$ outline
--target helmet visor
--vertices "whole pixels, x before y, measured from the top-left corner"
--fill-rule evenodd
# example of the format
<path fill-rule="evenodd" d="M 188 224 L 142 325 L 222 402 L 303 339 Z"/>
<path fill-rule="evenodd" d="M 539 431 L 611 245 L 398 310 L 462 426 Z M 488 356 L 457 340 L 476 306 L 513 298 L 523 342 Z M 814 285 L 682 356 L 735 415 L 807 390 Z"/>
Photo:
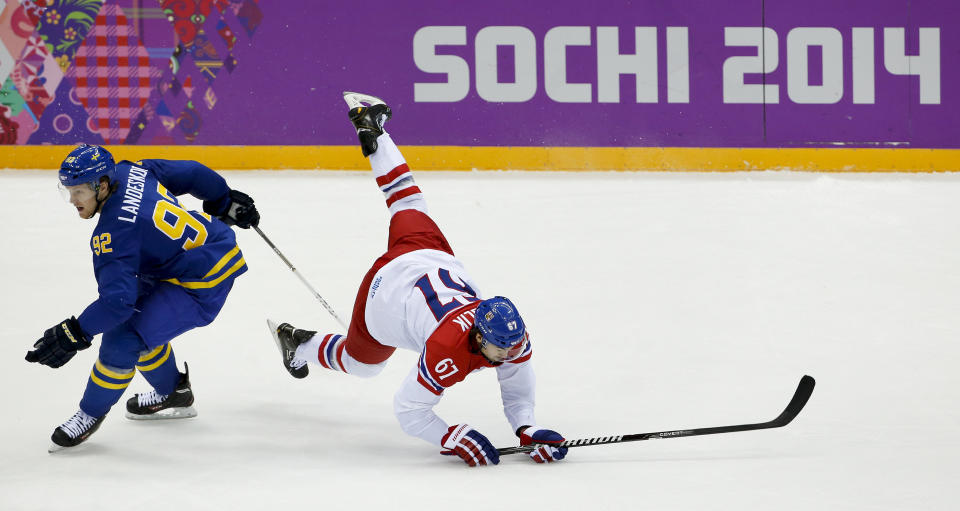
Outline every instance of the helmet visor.
<path fill-rule="evenodd" d="M 502 348 L 488 341 L 484 342 L 481 348 L 487 358 L 494 362 L 505 362 L 513 360 L 517 358 L 525 351 L 529 338 L 529 334 L 525 333 L 523 338 L 519 340 L 512 346 L 508 348 Z"/>
<path fill-rule="evenodd" d="M 87 202 L 95 198 L 96 194 L 94 187 L 94 183 L 84 183 L 77 185 L 65 186 L 61 184 L 58 185 L 61 195 L 66 202 L 71 203 L 82 203 Z"/>

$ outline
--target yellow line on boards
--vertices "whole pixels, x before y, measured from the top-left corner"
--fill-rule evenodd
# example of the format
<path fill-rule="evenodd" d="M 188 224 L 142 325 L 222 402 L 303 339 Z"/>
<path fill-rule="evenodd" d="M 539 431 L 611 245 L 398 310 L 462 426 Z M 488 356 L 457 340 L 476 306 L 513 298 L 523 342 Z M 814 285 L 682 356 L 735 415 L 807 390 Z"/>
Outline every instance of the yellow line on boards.
<path fill-rule="evenodd" d="M 868 148 L 708 148 L 682 147 L 542 147 L 400 146 L 412 170 L 425 170 L 637 171 L 729 171 L 784 170 L 839 172 L 944 172 L 960 171 L 960 149 Z M 148 158 L 197 160 L 216 170 L 281 169 L 366 170 L 370 168 L 357 146 L 107 146 L 117 160 L 126 159 L 134 161 Z M 0 168 L 29 169 L 56 169 L 73 146 L 0 146 Z"/>

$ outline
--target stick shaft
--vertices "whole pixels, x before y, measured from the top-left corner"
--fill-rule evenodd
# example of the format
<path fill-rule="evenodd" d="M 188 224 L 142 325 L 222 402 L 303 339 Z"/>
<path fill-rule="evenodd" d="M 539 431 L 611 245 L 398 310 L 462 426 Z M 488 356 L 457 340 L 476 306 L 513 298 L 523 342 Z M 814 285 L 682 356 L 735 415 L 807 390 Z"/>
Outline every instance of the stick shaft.
<path fill-rule="evenodd" d="M 343 322 L 333 309 L 313 287 L 300 273 L 276 246 L 263 232 L 258 226 L 253 226 L 255 230 L 267 244 L 281 259 L 286 265 L 311 292 L 314 296 L 332 317 L 343 327 L 345 331 L 348 329 L 344 322 Z"/>
<path fill-rule="evenodd" d="M 657 439 L 662 439 L 706 435 L 783 427 L 790 423 L 801 411 L 811 396 L 816 382 L 812 376 L 805 375 L 801 380 L 790 402 L 781 414 L 776 418 L 770 421 L 759 423 L 691 429 L 599 437 L 564 441 L 556 447 L 576 447 Z M 501 455 L 532 452 L 537 446 L 535 445 L 499 448 L 497 452 Z"/>

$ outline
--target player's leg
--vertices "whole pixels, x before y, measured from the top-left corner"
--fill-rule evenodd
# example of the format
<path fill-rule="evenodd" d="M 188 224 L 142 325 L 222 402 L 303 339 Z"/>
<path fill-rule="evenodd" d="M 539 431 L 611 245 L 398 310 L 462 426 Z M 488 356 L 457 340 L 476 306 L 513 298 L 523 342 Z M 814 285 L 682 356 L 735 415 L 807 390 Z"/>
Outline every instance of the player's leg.
<path fill-rule="evenodd" d="M 152 391 L 136 394 L 127 401 L 127 419 L 161 419 L 194 417 L 197 412 L 193 406 L 194 398 L 186 364 L 184 373 L 179 373 L 170 341 L 188 331 L 209 324 L 219 312 L 232 286 L 232 279 L 228 279 L 213 288 L 199 292 L 192 292 L 183 287 L 165 282 L 158 283 L 150 293 L 139 298 L 137 307 L 140 311 L 129 322 L 142 338 L 145 348 L 138 356 L 136 367 L 151 386 Z"/>
<path fill-rule="evenodd" d="M 365 276 L 359 287 L 347 336 L 332 334 L 317 335 L 315 331 L 297 329 L 288 323 L 278 324 L 268 320 L 268 326 L 281 353 L 285 369 L 294 377 L 303 378 L 310 372 L 306 364 L 314 364 L 329 369 L 363 377 L 370 377 L 380 373 L 396 347 L 374 338 L 367 329 L 367 314 L 402 317 L 402 311 L 367 311 L 367 300 L 377 272 L 390 261 L 402 254 L 419 249 L 431 249 L 442 250 L 452 254 L 452 250 L 437 226 L 427 215 L 426 204 L 401 153 L 382 126 L 393 115 L 388 107 L 380 98 L 346 91 L 344 98 L 350 107 L 349 116 L 357 130 L 364 156 L 369 156 L 371 167 L 379 185 L 385 196 L 391 217 L 388 251 L 377 260 Z"/>
<path fill-rule="evenodd" d="M 329 333 L 318 335 L 316 331 L 298 329 L 287 323 L 278 324 L 268 319 L 268 325 L 282 355 L 285 368 L 295 377 L 300 378 L 307 376 L 309 370 L 307 364 L 315 365 L 328 369 L 367 378 L 375 376 L 383 370 L 387 360 L 397 348 L 382 343 L 372 337 L 366 327 L 366 301 L 376 272 L 392 258 L 386 254 L 378 259 L 364 277 L 359 288 L 348 330 L 347 336 Z"/>
<path fill-rule="evenodd" d="M 400 211 L 414 209 L 428 214 L 426 202 L 404 158 L 388 133 L 384 133 L 377 138 L 379 149 L 368 158 L 378 185 L 384 195 L 389 210 L 392 216 Z"/>
<path fill-rule="evenodd" d="M 135 394 L 126 403 L 126 418 L 136 420 L 146 420 L 195 417 L 197 413 L 193 406 L 194 398 L 190 382 L 188 365 L 184 362 L 184 373 L 179 372 L 171 343 L 167 343 L 152 349 L 147 349 L 140 353 L 136 368 L 151 386 L 152 390 Z"/>
<path fill-rule="evenodd" d="M 382 99 L 369 95 L 352 92 L 344 92 L 344 99 L 350 108 L 349 116 L 357 130 L 364 156 L 369 156 L 369 161 L 376 180 L 384 195 L 391 214 L 391 219 L 388 248 L 394 257 L 406 252 L 418 249 L 437 249 L 453 254 L 452 250 L 439 228 L 429 217 L 426 202 L 403 156 L 383 127 L 385 122 L 392 117 L 392 112 Z"/>
<path fill-rule="evenodd" d="M 316 331 L 295 328 L 287 322 L 281 324 L 268 320 L 268 325 L 275 341 L 282 354 L 284 366 L 288 372 L 295 377 L 300 378 L 307 377 L 309 364 L 362 377 L 374 377 L 382 371 L 388 358 L 394 353 L 396 347 L 380 342 L 369 333 L 366 324 L 366 302 L 377 271 L 396 256 L 389 251 L 375 261 L 362 280 L 357 293 L 347 335 L 329 334 L 317 335 Z"/>
<path fill-rule="evenodd" d="M 131 382 L 135 372 L 135 367 L 140 353 L 145 347 L 141 338 L 128 324 L 124 323 L 104 333 L 100 347 L 99 357 L 94 366 L 89 378 L 86 390 L 80 403 L 80 409 L 93 416 L 105 415 L 119 399 Z"/>
<path fill-rule="evenodd" d="M 96 431 L 111 408 L 120 398 L 130 383 L 135 373 L 134 367 L 137 361 L 138 355 L 144 345 L 137 333 L 125 323 L 104 333 L 102 337 L 98 358 L 93 367 L 80 403 L 78 412 L 55 430 L 51 438 L 54 444 L 51 451 L 80 444 Z"/>
<path fill-rule="evenodd" d="M 329 334 L 318 335 L 313 331 L 298 329 L 286 323 L 279 325 L 268 322 L 277 345 L 284 357 L 284 365 L 293 376 L 300 378 L 307 376 L 307 363 L 363 377 L 371 377 L 381 373 L 387 360 L 397 350 L 392 339 L 375 339 L 368 329 L 368 319 L 391 322 L 403 317 L 404 304 L 392 302 L 382 303 L 378 302 L 368 308 L 368 299 L 377 286 L 374 280 L 380 270 L 388 263 L 403 254 L 420 249 L 442 250 L 452 254 L 452 250 L 437 226 L 427 215 L 417 209 L 399 211 L 391 217 L 388 251 L 377 259 L 362 280 L 358 290 L 347 335 Z M 403 328 L 398 324 L 395 328 Z"/>
<path fill-rule="evenodd" d="M 180 374 L 177 368 L 176 361 L 172 346 L 169 342 L 155 347 L 148 347 L 144 344 L 144 349 L 139 353 L 136 368 L 158 395 L 167 395 L 173 393 L 180 379 Z"/>
<path fill-rule="evenodd" d="M 268 326 L 275 341 L 282 354 L 284 367 L 294 378 L 305 378 L 309 373 L 309 365 L 313 365 L 334 371 L 342 372 L 365 378 L 373 377 L 380 373 L 386 365 L 386 360 L 396 348 L 382 345 L 369 338 L 367 342 L 373 342 L 374 350 L 381 353 L 369 363 L 362 362 L 346 351 L 348 336 L 330 333 L 318 335 L 316 331 L 299 329 L 288 323 L 279 324 L 268 319 Z M 360 335 L 355 334 L 353 339 L 361 339 Z"/>
<path fill-rule="evenodd" d="M 383 125 L 392 115 L 390 108 L 378 97 L 350 92 L 344 92 L 344 98 L 350 108 L 349 117 L 357 130 L 364 156 L 369 156 L 369 161 L 378 185 L 384 194 L 391 215 L 403 210 L 412 209 L 427 213 L 427 206 L 420 189 L 416 184 L 404 158 L 388 133 L 384 132 Z"/>

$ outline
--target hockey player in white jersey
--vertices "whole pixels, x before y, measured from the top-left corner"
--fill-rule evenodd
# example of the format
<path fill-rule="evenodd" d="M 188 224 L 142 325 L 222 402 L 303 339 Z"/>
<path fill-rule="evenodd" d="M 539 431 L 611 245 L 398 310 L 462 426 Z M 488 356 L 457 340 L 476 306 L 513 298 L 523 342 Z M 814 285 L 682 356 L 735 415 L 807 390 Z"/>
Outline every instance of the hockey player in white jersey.
<path fill-rule="evenodd" d="M 426 202 L 398 148 L 382 127 L 393 113 L 381 99 L 369 95 L 347 92 L 343 95 L 350 108 L 349 116 L 357 131 L 364 157 L 368 157 L 377 183 L 384 194 L 391 217 L 387 252 L 378 258 L 364 278 L 359 289 L 347 335 L 325 334 L 267 321 L 282 356 L 285 369 L 296 378 L 307 377 L 310 364 L 363 377 L 377 376 L 397 347 L 421 353 L 418 361 L 395 394 L 394 409 L 403 431 L 442 448 L 442 455 L 457 455 L 470 466 L 500 463 L 497 451 L 483 434 L 464 423 L 450 425 L 433 412 L 445 389 L 464 379 L 469 373 L 486 368 L 496 368 L 506 417 L 522 445 L 539 445 L 529 456 L 538 463 L 557 461 L 567 455 L 567 447 L 556 447 L 565 439 L 558 432 L 536 425 L 534 410 L 535 380 L 531 364 L 531 341 L 522 318 L 511 300 L 498 296 L 484 300 L 474 280 L 459 261 L 439 228 L 428 215 Z"/>

